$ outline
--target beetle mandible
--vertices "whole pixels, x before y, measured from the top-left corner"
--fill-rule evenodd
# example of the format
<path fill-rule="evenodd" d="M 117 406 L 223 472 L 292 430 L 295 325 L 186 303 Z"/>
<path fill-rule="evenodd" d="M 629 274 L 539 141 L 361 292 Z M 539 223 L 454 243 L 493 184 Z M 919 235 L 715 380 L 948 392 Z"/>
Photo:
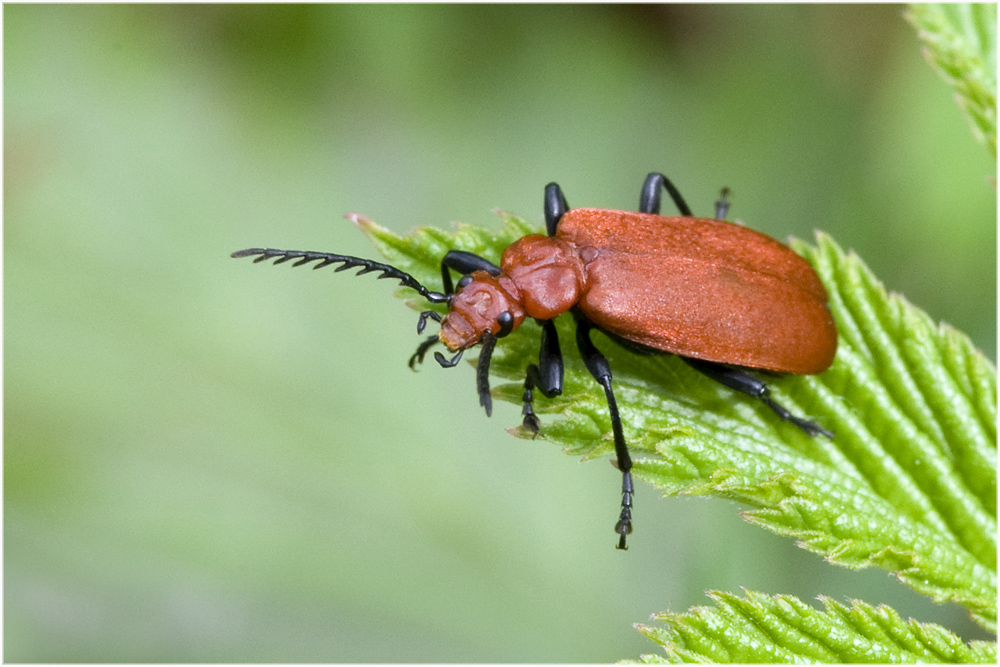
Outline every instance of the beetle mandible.
<path fill-rule="evenodd" d="M 641 354 L 675 353 L 696 370 L 732 389 L 760 399 L 780 417 L 812 435 L 834 436 L 815 422 L 794 415 L 771 397 L 768 386 L 749 369 L 788 374 L 818 374 L 831 366 L 837 347 L 837 329 L 827 305 L 827 293 L 811 265 L 783 244 L 759 232 L 723 220 L 729 207 L 726 188 L 716 206 L 716 219 L 695 218 L 676 187 L 661 173 L 650 173 L 643 184 L 638 213 L 599 209 L 570 209 L 558 184 L 545 186 L 544 213 L 548 235 L 532 234 L 518 240 L 503 251 L 499 266 L 473 253 L 451 249 L 441 261 L 443 292 L 431 291 L 410 275 L 392 266 L 359 257 L 319 252 L 252 248 L 232 253 L 232 257 L 256 256 L 255 263 L 275 258 L 275 265 L 295 259 L 294 267 L 316 261 L 315 269 L 338 263 L 337 271 L 360 267 L 357 275 L 377 271 L 420 293 L 428 302 L 448 304 L 445 317 L 431 310 L 420 313 L 417 330 L 422 333 L 429 318 L 441 323 L 439 333 L 424 340 L 410 359 L 410 367 L 422 361 L 429 348 L 441 341 L 454 355 L 449 359 L 437 351 L 434 358 L 443 367 L 455 367 L 465 350 L 481 343 L 476 379 L 480 402 L 490 416 L 492 405 L 488 379 L 490 360 L 495 344 L 531 317 L 542 327 L 539 362 L 527 366 L 523 397 L 523 427 L 537 434 L 540 425 L 532 407 L 536 389 L 551 399 L 563 390 L 563 359 L 553 318 L 569 310 L 576 321 L 576 343 L 586 367 L 605 392 L 622 483 L 621 511 L 615 530 L 622 550 L 632 529 L 632 465 L 615 398 L 609 362 L 590 339 L 595 327 L 626 348 Z M 661 193 L 665 188 L 682 216 L 660 217 Z M 463 275 L 453 286 L 451 270 Z"/>

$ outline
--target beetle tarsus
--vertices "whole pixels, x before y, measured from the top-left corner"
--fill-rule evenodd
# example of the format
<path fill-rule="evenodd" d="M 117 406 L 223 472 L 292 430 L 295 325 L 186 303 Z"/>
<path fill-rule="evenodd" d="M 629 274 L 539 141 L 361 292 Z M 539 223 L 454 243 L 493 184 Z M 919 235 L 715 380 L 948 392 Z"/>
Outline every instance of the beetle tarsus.
<path fill-rule="evenodd" d="M 540 427 L 540 423 L 533 409 L 533 402 L 534 398 L 533 391 L 536 385 L 539 371 L 537 365 L 531 364 L 526 368 L 526 377 L 522 397 L 523 409 L 522 407 L 523 423 L 523 427 L 537 435 Z"/>
<path fill-rule="evenodd" d="M 540 422 L 537 416 L 532 412 L 529 414 L 525 414 L 522 423 L 522 428 L 532 433 L 533 438 L 537 436 L 540 430 Z M 530 406 L 526 406 L 526 409 L 531 410 Z"/>
<path fill-rule="evenodd" d="M 415 371 L 418 364 L 422 364 L 427 351 L 435 344 L 439 342 L 439 337 L 435 335 L 427 338 L 420 344 L 414 354 L 410 358 L 408 362 L 408 366 Z"/>
<path fill-rule="evenodd" d="M 728 199 L 731 192 L 728 187 L 723 187 L 720 193 L 720 197 L 715 204 L 715 219 L 724 221 L 730 207 L 730 203 Z"/>
<path fill-rule="evenodd" d="M 435 311 L 428 310 L 420 313 L 417 328 L 417 333 L 419 334 L 423 333 L 428 318 L 432 319 L 437 322 L 441 323 L 441 315 Z"/>
<path fill-rule="evenodd" d="M 686 357 L 682 357 L 687 364 L 710 378 L 730 388 L 761 400 L 782 419 L 795 425 L 811 436 L 822 435 L 832 440 L 834 436 L 832 432 L 822 427 L 815 422 L 796 416 L 772 398 L 766 383 L 752 374 L 746 369 Z"/>
<path fill-rule="evenodd" d="M 540 429 L 540 422 L 533 409 L 533 390 L 538 385 L 539 371 L 538 366 L 530 364 L 527 368 L 522 397 L 523 406 L 522 411 L 523 418 L 522 427 L 532 433 L 533 437 L 537 435 Z"/>
<path fill-rule="evenodd" d="M 633 493 L 634 493 L 632 477 L 630 471 L 623 472 L 622 499 L 622 505 L 620 517 L 615 527 L 615 532 L 619 534 L 619 540 L 617 548 L 621 550 L 627 550 L 626 538 L 632 531 L 631 513 Z"/>
<path fill-rule="evenodd" d="M 812 436 L 822 435 L 831 440 L 834 438 L 834 434 L 830 431 L 824 428 L 814 421 L 798 417 L 793 414 L 783 406 L 778 403 L 771 398 L 768 392 L 761 397 L 765 404 L 773 410 L 780 418 L 793 424 Z"/>
<path fill-rule="evenodd" d="M 451 359 L 447 359 L 439 352 L 435 352 L 434 357 L 441 367 L 446 368 L 454 367 L 460 360 L 465 350 L 459 350 Z"/>

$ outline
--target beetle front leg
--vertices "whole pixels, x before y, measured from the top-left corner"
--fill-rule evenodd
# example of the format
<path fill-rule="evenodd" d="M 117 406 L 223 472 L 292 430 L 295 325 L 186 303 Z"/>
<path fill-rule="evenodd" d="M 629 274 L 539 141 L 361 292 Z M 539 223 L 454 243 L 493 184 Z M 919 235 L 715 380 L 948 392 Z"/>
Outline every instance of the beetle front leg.
<path fill-rule="evenodd" d="M 632 532 L 631 508 L 632 510 L 633 484 L 631 473 L 632 462 L 624 437 L 621 421 L 611 383 L 611 370 L 606 358 L 594 345 L 590 338 L 590 334 L 593 324 L 581 315 L 577 314 L 577 344 L 583 359 L 590 373 L 605 390 L 613 432 L 618 469 L 622 472 L 622 498 L 620 518 L 615 527 L 615 532 L 619 534 L 618 549 L 627 549 L 626 536 Z"/>
<path fill-rule="evenodd" d="M 533 389 L 538 388 L 546 398 L 552 398 L 561 394 L 563 389 L 563 361 L 556 329 L 552 320 L 538 321 L 542 328 L 541 344 L 538 365 L 532 364 L 527 367 L 524 385 L 523 402 L 523 428 L 537 434 L 540 425 L 538 419 L 533 410 Z"/>
<path fill-rule="evenodd" d="M 434 335 L 426 338 L 418 347 L 415 353 L 410 358 L 408 362 L 408 366 L 415 371 L 417 366 L 423 363 L 427 351 L 434 345 L 440 342 L 438 336 Z"/>
<path fill-rule="evenodd" d="M 453 285 L 449 269 L 453 270 L 463 275 L 467 275 L 481 269 L 494 276 L 500 275 L 501 269 L 485 258 L 466 251 L 450 250 L 443 258 L 441 263 L 442 281 L 445 295 L 450 295 L 454 293 Z"/>
<path fill-rule="evenodd" d="M 744 369 L 730 367 L 720 364 L 686 357 L 682 357 L 687 364 L 714 380 L 732 389 L 760 399 L 782 419 L 795 425 L 811 436 L 822 435 L 832 440 L 835 434 L 813 421 L 793 415 L 789 410 L 772 399 L 767 384 Z"/>

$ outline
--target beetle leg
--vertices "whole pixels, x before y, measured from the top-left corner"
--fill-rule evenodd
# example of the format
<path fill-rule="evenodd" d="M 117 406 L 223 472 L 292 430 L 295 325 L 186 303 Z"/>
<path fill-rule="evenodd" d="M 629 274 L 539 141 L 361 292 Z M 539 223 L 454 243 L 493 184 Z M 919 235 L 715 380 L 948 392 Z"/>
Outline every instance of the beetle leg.
<path fill-rule="evenodd" d="M 558 223 L 562 216 L 568 211 L 569 207 L 559 185 L 553 182 L 548 184 L 545 189 L 544 200 L 544 211 L 547 231 L 549 236 L 555 236 Z"/>
<path fill-rule="evenodd" d="M 436 334 L 425 339 L 418 347 L 415 353 L 409 359 L 408 364 L 411 370 L 416 370 L 416 365 L 423 363 L 425 355 L 430 348 L 439 341 L 439 337 Z"/>
<path fill-rule="evenodd" d="M 832 440 L 835 434 L 813 421 L 797 417 L 784 407 L 772 399 L 767 384 L 744 369 L 728 367 L 717 363 L 682 357 L 690 366 L 714 380 L 732 389 L 760 399 L 782 419 L 795 425 L 811 436 L 822 435 Z"/>
<path fill-rule="evenodd" d="M 538 388 L 545 397 L 552 398 L 561 394 L 563 387 L 563 362 L 557 332 L 552 320 L 538 321 L 542 328 L 541 344 L 538 365 L 530 364 L 526 370 L 526 378 L 524 383 L 523 404 L 523 428 L 537 434 L 540 425 L 538 419 L 533 410 L 533 389 Z"/>
<path fill-rule="evenodd" d="M 639 208 L 639 212 L 643 213 L 659 215 L 661 200 L 661 189 L 665 187 L 683 217 L 692 217 L 692 212 L 674 185 L 661 173 L 654 172 L 648 175 L 642 188 Z"/>
<path fill-rule="evenodd" d="M 715 206 L 715 219 L 720 220 L 725 220 L 730 204 L 728 198 L 731 193 L 730 189 L 727 187 L 723 187 L 721 191 L 719 200 L 716 201 Z"/>
<path fill-rule="evenodd" d="M 483 270 L 496 277 L 501 272 L 500 268 L 488 260 L 470 252 L 457 250 L 449 250 L 443 258 L 441 263 L 442 281 L 445 295 L 450 295 L 454 293 L 454 289 L 449 269 L 454 270 L 462 275 L 466 275 L 478 270 Z"/>
<path fill-rule="evenodd" d="M 632 507 L 633 485 L 631 471 L 632 464 L 629 452 L 624 438 L 621 421 L 611 383 L 611 370 L 606 358 L 594 345 L 590 338 L 590 334 L 593 324 L 581 315 L 577 314 L 577 344 L 583 359 L 590 373 L 605 390 L 612 425 L 618 469 L 622 472 L 622 498 L 620 518 L 615 527 L 615 531 L 620 536 L 617 548 L 626 549 L 626 537 L 632 530 L 631 511 Z"/>
<path fill-rule="evenodd" d="M 485 271 L 491 275 L 496 276 L 500 275 L 501 269 L 497 266 L 488 260 L 471 252 L 456 250 L 449 250 L 442 261 L 442 265 L 450 268 L 464 275 L 479 270 Z"/>
<path fill-rule="evenodd" d="M 459 361 L 464 353 L 464 349 L 460 349 L 450 360 L 446 359 L 441 352 L 435 352 L 434 357 L 441 367 L 446 368 L 454 367 Z"/>
<path fill-rule="evenodd" d="M 482 347 L 477 365 L 477 374 L 476 378 L 477 386 L 477 393 L 479 397 L 481 406 L 485 409 L 487 416 L 491 416 L 492 408 L 492 401 L 489 383 L 489 369 L 491 358 L 497 339 L 490 331 L 485 331 L 480 339 Z"/>
<path fill-rule="evenodd" d="M 441 323 L 441 315 L 435 311 L 428 310 L 420 313 L 417 328 L 417 332 L 418 334 L 422 333 L 426 326 L 426 322 L 428 318 L 432 319 L 437 322 Z"/>

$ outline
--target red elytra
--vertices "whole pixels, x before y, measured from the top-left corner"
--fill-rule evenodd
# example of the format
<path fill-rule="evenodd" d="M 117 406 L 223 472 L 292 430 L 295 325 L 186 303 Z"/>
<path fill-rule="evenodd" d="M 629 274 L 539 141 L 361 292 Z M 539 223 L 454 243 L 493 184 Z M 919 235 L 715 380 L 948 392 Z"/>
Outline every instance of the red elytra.
<path fill-rule="evenodd" d="M 674 185 L 663 174 L 651 173 L 643 184 L 639 213 L 599 209 L 570 209 L 558 184 L 546 186 L 544 206 L 548 235 L 534 234 L 519 239 L 504 251 L 499 266 L 470 252 L 450 250 L 441 261 L 443 292 L 434 292 L 400 269 L 368 259 L 330 253 L 253 248 L 233 253 L 233 257 L 257 256 L 255 263 L 275 258 L 275 264 L 295 259 L 294 267 L 314 262 L 313 269 L 341 263 L 337 270 L 359 267 L 358 275 L 375 271 L 417 291 L 431 303 L 446 303 L 449 311 L 443 318 L 433 310 L 420 313 L 418 333 L 430 318 L 441 322 L 440 334 L 427 338 L 410 359 L 411 368 L 438 341 L 457 353 L 450 360 L 435 352 L 435 358 L 442 367 L 454 367 L 466 349 L 482 343 L 477 372 L 477 391 L 488 416 L 492 406 L 488 379 L 490 360 L 496 342 L 532 317 L 542 328 L 539 363 L 527 365 L 523 399 L 523 427 L 537 433 L 540 423 L 532 408 L 535 389 L 550 399 L 563 391 L 563 363 L 554 317 L 570 311 L 577 322 L 576 343 L 588 370 L 605 391 L 619 471 L 623 474 L 621 510 L 615 529 L 622 550 L 632 529 L 632 465 L 611 381 L 610 365 L 590 339 L 591 329 L 599 329 L 623 346 L 641 354 L 673 353 L 709 378 L 760 400 L 782 418 L 811 435 L 834 435 L 815 422 L 797 416 L 772 399 L 766 383 L 748 369 L 795 374 L 817 374 L 831 366 L 837 347 L 837 329 L 827 305 L 827 293 L 812 267 L 785 245 L 761 233 L 722 220 L 728 207 L 725 190 L 716 207 L 716 219 L 695 218 Z M 659 216 L 661 189 L 666 189 L 682 214 L 678 217 Z M 449 272 L 453 270 L 464 275 L 454 290 Z"/>

